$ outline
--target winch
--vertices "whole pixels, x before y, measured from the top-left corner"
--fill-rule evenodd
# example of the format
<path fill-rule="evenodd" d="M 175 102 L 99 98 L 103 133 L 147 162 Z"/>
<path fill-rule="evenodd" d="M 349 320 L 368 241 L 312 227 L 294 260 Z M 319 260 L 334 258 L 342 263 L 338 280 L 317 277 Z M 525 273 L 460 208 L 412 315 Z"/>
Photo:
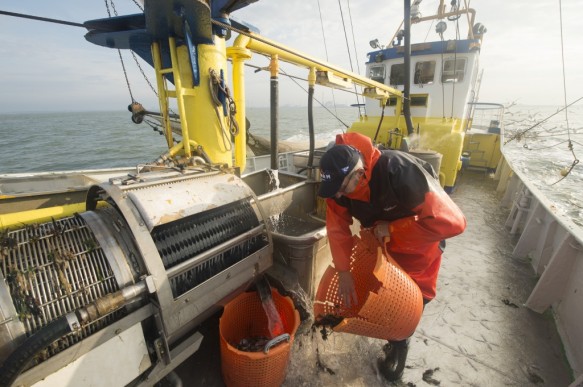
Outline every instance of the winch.
<path fill-rule="evenodd" d="M 267 229 L 267 220 L 251 189 L 238 176 L 215 169 L 179 171 L 168 170 L 147 172 L 114 179 L 90 188 L 87 199 L 87 211 L 73 216 L 9 231 L 2 236 L 2 259 L 0 263 L 0 368 L 0 385 L 12 384 L 24 369 L 30 369 L 19 377 L 18 384 L 55 383 L 58 372 L 75 372 L 75 380 L 82 380 L 82 374 L 91 372 L 92 365 L 83 357 L 100 356 L 108 358 L 110 367 L 102 378 L 114 377 L 116 385 L 139 381 L 156 382 L 197 349 L 203 337 L 194 328 L 222 306 L 221 301 L 246 286 L 272 264 L 272 246 Z M 63 320 L 64 334 L 33 358 L 19 359 L 30 354 L 30 348 L 40 344 L 34 338 L 57 334 L 51 321 Z"/>

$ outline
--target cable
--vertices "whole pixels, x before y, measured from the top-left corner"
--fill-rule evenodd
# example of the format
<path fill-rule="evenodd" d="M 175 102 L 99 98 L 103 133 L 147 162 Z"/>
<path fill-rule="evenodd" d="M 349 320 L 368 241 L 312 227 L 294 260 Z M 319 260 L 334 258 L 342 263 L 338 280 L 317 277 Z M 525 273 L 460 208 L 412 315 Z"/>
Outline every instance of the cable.
<path fill-rule="evenodd" d="M 306 89 L 296 81 L 296 79 L 307 82 L 307 79 L 292 75 L 287 73 L 280 67 L 278 74 L 288 77 L 292 81 L 305 92 L 308 93 Z M 317 98 L 313 98 L 317 103 L 327 111 L 343 125 L 347 128 L 350 127 L 340 119 L 337 114 L 331 111 L 321 102 Z M 245 66 L 251 67 L 256 69 L 256 72 L 265 70 L 264 68 L 256 65 L 245 63 Z M 338 90 L 347 93 L 354 93 L 354 92 L 347 90 Z M 265 58 L 269 59 L 268 57 Z"/>
<path fill-rule="evenodd" d="M 0 9 L 0 14 L 2 14 L 8 16 L 18 17 L 28 19 L 47 22 L 72 26 L 86 28 L 84 24 L 55 19 L 49 18 L 40 17 L 31 15 L 16 13 L 5 11 L 1 11 Z"/>
<path fill-rule="evenodd" d="M 360 69 L 358 57 L 357 46 L 355 41 L 355 37 L 352 19 L 351 15 L 350 0 L 347 0 L 347 4 L 349 15 L 351 30 L 351 32 L 353 40 L 353 46 L 356 59 L 357 72 L 359 75 L 361 74 Z M 363 104 L 364 115 L 365 114 L 366 116 L 366 104 Z M 357 103 L 361 104 L 360 103 L 358 99 L 358 93 L 357 95 Z M 357 87 L 355 84 L 355 91 L 357 91 Z M 359 112 L 360 114 L 360 110 L 359 108 Z"/>
<path fill-rule="evenodd" d="M 381 127 L 384 116 L 384 115 L 386 104 L 383 104 L 381 115 L 377 129 L 373 140 L 373 145 L 375 145 L 377 140 L 378 135 Z"/>
<path fill-rule="evenodd" d="M 563 84 L 564 104 L 567 105 L 566 84 L 565 64 L 564 55 L 563 26 L 562 13 L 562 2 L 563 1 L 559 0 L 559 11 L 560 25 L 561 47 L 562 70 L 563 78 Z M 551 185 L 556 184 L 561 181 L 568 176 L 573 169 L 579 162 L 574 150 L 573 144 L 570 137 L 570 132 L 568 116 L 568 109 L 564 109 L 565 111 L 565 117 L 567 129 L 568 139 L 568 148 L 572 154 L 574 159 L 570 167 L 566 173 L 557 181 Z"/>
<path fill-rule="evenodd" d="M 133 94 L 131 88 L 124 61 L 121 52 L 119 48 L 117 49 L 124 75 L 132 103 L 135 103 L 136 101 L 133 96 Z M 106 8 L 109 18 L 113 18 L 109 7 L 109 3 L 108 0 L 104 0 Z M 118 16 L 117 12 L 114 5 L 113 0 L 111 0 L 111 6 L 113 10 L 116 17 Z"/>
<path fill-rule="evenodd" d="M 322 14 L 320 4 L 320 0 L 317 0 L 318 7 L 322 34 L 323 39 L 326 58 L 326 61 L 329 62 L 329 58 L 328 54 L 327 45 L 324 27 L 323 24 Z M 331 90 L 333 102 L 335 112 L 337 115 L 337 108 L 335 98 L 334 88 L 331 88 Z"/>
<path fill-rule="evenodd" d="M 551 118 L 569 107 L 582 100 L 583 100 L 583 97 L 581 97 L 566 106 L 558 110 L 544 119 L 540 121 L 534 125 L 514 135 L 503 143 L 505 145 L 515 139 L 520 138 L 527 132 L 547 121 Z"/>
<path fill-rule="evenodd" d="M 321 103 L 318 99 L 314 98 L 314 99 L 317 103 L 331 114 L 342 124 L 347 128 L 350 126 L 348 125 L 342 121 L 339 117 L 329 110 L 326 106 Z M 299 87 L 307 93 L 309 92 L 295 80 L 294 77 L 290 76 L 283 70 L 280 71 L 282 71 L 284 76 L 289 76 L 290 79 Z"/>
<path fill-rule="evenodd" d="M 339 0 L 338 0 L 338 4 L 340 12 L 343 28 L 348 56 L 349 56 L 349 62 L 351 71 L 354 72 L 352 59 L 349 46 L 345 23 L 341 4 Z M 360 101 L 356 84 L 354 84 L 354 88 L 359 111 L 359 116 L 360 114 Z"/>
<path fill-rule="evenodd" d="M 445 118 L 445 93 L 444 88 L 445 88 L 443 80 L 443 73 L 445 68 L 444 57 L 444 52 L 445 46 L 443 36 L 443 34 L 440 34 L 440 36 L 442 44 L 442 48 L 440 53 L 441 61 L 441 71 L 440 80 L 442 95 L 442 118 Z"/>

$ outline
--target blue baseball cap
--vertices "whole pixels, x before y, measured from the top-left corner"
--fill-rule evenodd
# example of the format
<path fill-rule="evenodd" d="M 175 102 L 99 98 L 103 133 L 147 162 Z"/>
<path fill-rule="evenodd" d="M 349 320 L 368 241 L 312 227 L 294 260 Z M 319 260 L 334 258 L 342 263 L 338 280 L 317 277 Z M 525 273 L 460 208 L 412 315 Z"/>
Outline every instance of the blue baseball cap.
<path fill-rule="evenodd" d="M 337 193 L 341 186 L 343 181 L 352 170 L 358 162 L 360 158 L 360 153 L 354 147 L 346 145 L 335 145 L 326 152 L 322 157 L 320 161 L 320 172 L 321 180 L 318 195 L 324 198 L 328 198 L 332 197 Z"/>

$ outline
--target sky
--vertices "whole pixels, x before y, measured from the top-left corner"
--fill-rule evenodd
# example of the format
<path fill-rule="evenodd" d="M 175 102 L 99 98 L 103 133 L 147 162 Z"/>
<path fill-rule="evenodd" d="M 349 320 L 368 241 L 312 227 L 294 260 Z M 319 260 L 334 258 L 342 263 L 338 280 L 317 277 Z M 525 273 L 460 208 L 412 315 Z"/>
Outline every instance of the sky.
<path fill-rule="evenodd" d="M 583 73 L 580 69 L 583 58 L 583 40 L 579 38 L 583 9 L 579 0 L 472 0 L 469 5 L 477 11 L 476 21 L 485 25 L 488 30 L 484 37 L 480 58 L 483 75 L 480 97 L 481 102 L 517 103 L 523 105 L 564 105 L 563 69 L 559 7 L 562 2 L 562 25 L 567 103 L 583 96 Z M 131 100 L 117 51 L 93 45 L 84 39 L 86 29 L 16 18 L 0 15 L 0 113 L 59 111 L 124 110 Z M 403 17 L 403 1 L 344 0 L 260 0 L 230 16 L 253 25 L 268 38 L 358 73 L 364 74 L 366 54 L 371 51 L 369 41 L 377 38 L 383 45 L 388 43 Z M 103 0 L 56 0 L 48 2 L 35 0 L 2 0 L 0 10 L 82 23 L 87 20 L 108 17 Z M 128 51 L 122 51 L 134 98 L 150 110 L 157 110 L 157 100 Z M 247 107 L 262 107 L 269 105 L 269 74 L 265 72 L 256 73 L 247 69 Z M 282 78 L 280 82 L 280 104 L 306 106 L 307 93 L 293 82 Z M 339 104 L 357 103 L 353 94 L 316 87 L 316 98 L 323 102 L 334 101 Z M 428 40 L 437 39 L 433 24 L 413 25 L 413 35 Z M 140 12 L 132 0 L 115 0 L 115 7 L 120 15 Z M 425 16 L 434 12 L 437 2 L 427 0 L 421 3 L 421 12 Z M 155 84 L 153 72 L 149 65 L 140 62 L 151 83 Z M 268 60 L 255 54 L 251 63 L 267 67 Z M 306 79 L 307 71 L 298 72 L 282 67 L 286 71 Z M 455 31 L 450 22 L 447 34 Z"/>

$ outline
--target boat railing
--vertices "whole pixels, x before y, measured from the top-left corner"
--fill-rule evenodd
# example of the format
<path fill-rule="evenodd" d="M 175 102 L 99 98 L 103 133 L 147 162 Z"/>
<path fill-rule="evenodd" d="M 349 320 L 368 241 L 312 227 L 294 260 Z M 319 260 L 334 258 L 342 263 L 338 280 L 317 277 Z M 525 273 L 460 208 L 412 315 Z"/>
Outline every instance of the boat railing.
<path fill-rule="evenodd" d="M 517 239 L 511 258 L 528 259 L 537 277 L 537 282 L 524 304 L 532 310 L 543 314 L 548 308 L 552 311 L 569 363 L 577 375 L 583 370 L 583 332 L 580 328 L 583 321 L 583 309 L 574 306 L 583 304 L 583 293 L 579 291 L 579 285 L 583 279 L 583 228 L 561 212 L 535 185 L 531 180 L 504 155 L 499 164 L 495 177 L 498 181 L 498 192 L 502 195 L 501 206 L 511 209 L 504 226 Z"/>
<path fill-rule="evenodd" d="M 472 133 L 482 133 L 499 134 L 503 135 L 503 127 L 504 105 L 497 103 L 473 102 L 468 103 L 470 110 L 469 118 L 467 121 L 466 131 Z"/>

